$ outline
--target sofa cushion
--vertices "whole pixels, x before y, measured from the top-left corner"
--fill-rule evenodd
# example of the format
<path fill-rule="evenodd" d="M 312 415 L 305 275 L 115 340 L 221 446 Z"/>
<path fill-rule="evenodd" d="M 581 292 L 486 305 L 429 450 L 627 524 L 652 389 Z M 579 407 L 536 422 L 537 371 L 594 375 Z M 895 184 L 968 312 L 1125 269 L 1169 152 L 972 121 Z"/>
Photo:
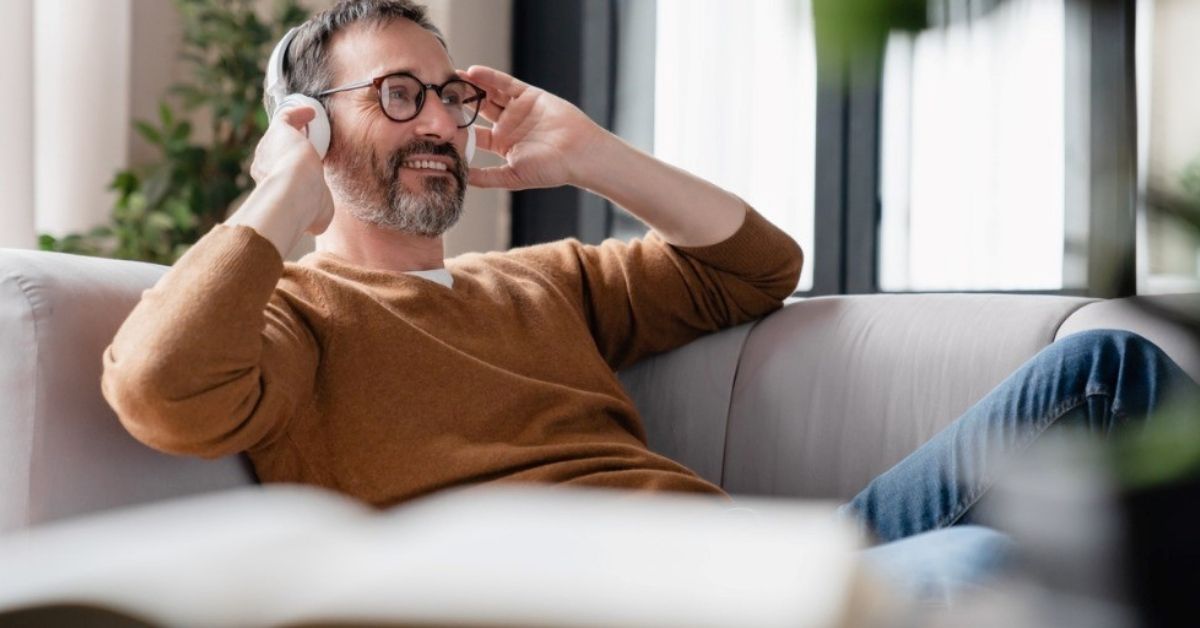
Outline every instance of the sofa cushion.
<path fill-rule="evenodd" d="M 654 451 L 682 463 L 707 480 L 719 485 L 721 481 L 728 413 L 738 359 L 753 322 L 702 337 L 676 350 L 650 357 L 618 373 L 623 386 L 635 403 L 646 427 L 648 446 Z"/>
<path fill-rule="evenodd" d="M 729 412 L 723 486 L 730 492 L 818 498 L 849 499 L 871 479 L 892 466 L 969 407 L 1052 340 L 1061 322 L 1089 299 L 1053 296 L 955 294 L 829 296 L 800 301 L 762 320 L 750 333 L 740 360 Z"/>

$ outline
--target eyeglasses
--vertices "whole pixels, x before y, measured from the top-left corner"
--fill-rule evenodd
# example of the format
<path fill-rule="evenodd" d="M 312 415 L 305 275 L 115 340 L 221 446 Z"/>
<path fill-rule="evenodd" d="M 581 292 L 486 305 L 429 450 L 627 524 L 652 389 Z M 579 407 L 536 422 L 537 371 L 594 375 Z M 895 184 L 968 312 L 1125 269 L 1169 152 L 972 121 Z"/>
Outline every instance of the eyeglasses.
<path fill-rule="evenodd" d="M 397 122 L 407 122 L 417 117 L 423 108 L 427 90 L 434 90 L 443 105 L 455 120 L 458 128 L 470 126 L 476 120 L 481 105 L 487 93 L 477 86 L 459 79 L 451 79 L 440 85 L 425 84 L 409 73 L 396 73 L 319 92 L 318 97 L 373 86 L 378 93 L 379 105 L 388 118 Z"/>

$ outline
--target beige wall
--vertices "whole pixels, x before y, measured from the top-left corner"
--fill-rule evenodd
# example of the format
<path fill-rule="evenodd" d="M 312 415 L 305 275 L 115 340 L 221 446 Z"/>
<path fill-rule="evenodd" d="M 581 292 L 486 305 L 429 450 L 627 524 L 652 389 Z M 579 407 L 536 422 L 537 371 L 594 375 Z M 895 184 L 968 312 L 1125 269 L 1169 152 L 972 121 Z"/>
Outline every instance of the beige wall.
<path fill-rule="evenodd" d="M 1174 177 L 1191 162 L 1200 157 L 1200 67 L 1196 64 L 1200 57 L 1200 2 L 1193 0 L 1159 0 L 1155 4 L 1153 26 L 1153 54 L 1149 168 L 1151 175 Z"/>
<path fill-rule="evenodd" d="M 175 82 L 185 67 L 178 57 L 182 35 L 180 19 L 174 3 L 162 0 L 133 0 L 132 27 L 130 106 L 131 119 L 158 121 L 158 104 L 165 96 L 170 85 Z M 158 159 L 161 154 L 130 127 L 129 132 L 129 164 L 144 164 Z M 204 126 L 199 124 L 198 130 L 203 130 Z"/>
<path fill-rule="evenodd" d="M 157 102 L 186 67 L 177 59 L 181 32 L 178 14 L 172 3 L 161 0 L 133 0 L 133 30 L 131 110 L 136 119 L 156 119 Z M 448 40 L 456 65 L 464 68 L 473 64 L 485 64 L 507 71 L 511 69 L 510 46 L 511 0 L 432 0 L 427 3 L 431 19 L 442 29 Z M 470 188 L 467 193 L 463 218 L 445 237 L 446 257 L 473 251 L 505 250 L 509 247 L 510 195 L 505 191 Z M 157 152 L 129 129 L 130 163 L 144 163 L 157 158 Z M 307 237 L 289 257 L 294 259 L 313 248 L 312 239 Z M 309 0 L 304 4 L 315 11 L 333 5 L 333 0 Z M 493 155 L 480 155 L 473 165 L 484 166 L 500 163 Z M 197 136 L 202 138 L 207 125 L 197 124 Z M 266 15 L 272 0 L 261 0 Z"/>
<path fill-rule="evenodd" d="M 0 212 L 0 247 L 30 248 L 36 245 L 34 218 L 34 141 L 33 124 L 34 116 L 33 93 L 33 32 L 34 10 L 31 0 L 0 0 L 0 58 L 6 61 L 5 83 L 9 94 L 0 101 L 0 138 L 4 138 L 5 147 L 0 152 L 0 189 L 4 204 Z"/>
<path fill-rule="evenodd" d="M 1150 182 L 1175 186 L 1183 170 L 1200 157 L 1200 72 L 1196 61 L 1200 57 L 1200 3 L 1195 0 L 1158 0 L 1154 3 L 1151 48 L 1148 165 Z M 1150 215 L 1146 224 L 1149 274 L 1157 277 L 1146 291 L 1196 290 L 1196 279 L 1200 274 L 1200 238 L 1182 225 Z"/>

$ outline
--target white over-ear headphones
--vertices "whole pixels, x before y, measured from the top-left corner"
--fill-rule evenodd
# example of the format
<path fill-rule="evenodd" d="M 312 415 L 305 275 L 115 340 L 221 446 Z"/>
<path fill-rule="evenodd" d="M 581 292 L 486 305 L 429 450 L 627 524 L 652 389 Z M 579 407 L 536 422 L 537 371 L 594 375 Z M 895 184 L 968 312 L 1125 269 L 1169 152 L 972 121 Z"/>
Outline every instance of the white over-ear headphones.
<path fill-rule="evenodd" d="M 327 113 L 322 104 L 314 98 L 300 93 L 285 94 L 284 65 L 289 44 L 297 33 L 297 28 L 291 28 L 276 46 L 271 54 L 266 71 L 266 83 L 264 103 L 268 116 L 272 121 L 277 113 L 290 106 L 305 105 L 313 108 L 316 114 L 313 120 L 308 123 L 306 130 L 307 135 L 320 157 L 324 160 L 330 141 L 330 127 Z"/>
<path fill-rule="evenodd" d="M 330 127 L 328 115 L 322 104 L 315 98 L 299 93 L 285 94 L 284 66 L 288 48 L 298 29 L 294 27 L 285 34 L 271 53 L 266 71 L 266 83 L 264 104 L 269 118 L 273 120 L 277 113 L 290 106 L 305 105 L 315 109 L 316 115 L 306 128 L 307 137 L 323 160 L 330 142 Z M 466 164 L 470 164 L 476 150 L 476 134 L 474 125 L 467 127 L 468 134 L 465 155 Z"/>

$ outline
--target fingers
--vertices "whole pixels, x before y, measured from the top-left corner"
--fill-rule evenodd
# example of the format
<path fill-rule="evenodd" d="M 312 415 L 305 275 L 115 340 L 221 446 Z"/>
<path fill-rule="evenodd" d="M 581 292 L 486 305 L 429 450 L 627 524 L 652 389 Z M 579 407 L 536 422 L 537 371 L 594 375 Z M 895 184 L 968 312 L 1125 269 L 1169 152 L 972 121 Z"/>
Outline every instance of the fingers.
<path fill-rule="evenodd" d="M 492 130 L 481 126 L 475 126 L 476 142 L 476 147 L 478 150 L 482 150 L 490 152 L 497 152 L 492 149 Z"/>
<path fill-rule="evenodd" d="M 492 100 L 491 95 L 483 101 L 480 111 L 480 114 L 487 120 L 494 123 L 498 121 L 505 110 L 505 109 Z"/>
<path fill-rule="evenodd" d="M 471 168 L 469 174 L 469 184 L 481 188 L 503 188 L 511 190 L 518 190 L 526 187 L 508 165 L 488 168 Z"/>
<path fill-rule="evenodd" d="M 276 118 L 280 119 L 285 123 L 294 128 L 302 131 L 306 125 L 316 117 L 316 112 L 312 107 L 301 105 L 289 107 L 280 111 L 276 114 Z"/>
<path fill-rule="evenodd" d="M 250 167 L 250 174 L 253 179 L 260 182 L 281 163 L 286 160 L 286 155 L 298 146 L 307 145 L 302 150 L 310 150 L 319 162 L 320 158 L 314 147 L 303 138 L 307 135 L 309 123 L 315 119 L 317 113 L 314 108 L 301 104 L 293 104 L 277 111 L 271 121 L 270 126 L 255 148 L 254 157 Z M 291 127 L 294 131 L 289 131 L 286 127 Z"/>
<path fill-rule="evenodd" d="M 489 100 L 494 99 L 500 107 L 505 107 L 509 101 L 518 97 L 531 86 L 508 74 L 486 66 L 473 65 L 464 71 L 459 71 L 459 75 L 465 79 L 482 87 L 489 95 Z"/>

